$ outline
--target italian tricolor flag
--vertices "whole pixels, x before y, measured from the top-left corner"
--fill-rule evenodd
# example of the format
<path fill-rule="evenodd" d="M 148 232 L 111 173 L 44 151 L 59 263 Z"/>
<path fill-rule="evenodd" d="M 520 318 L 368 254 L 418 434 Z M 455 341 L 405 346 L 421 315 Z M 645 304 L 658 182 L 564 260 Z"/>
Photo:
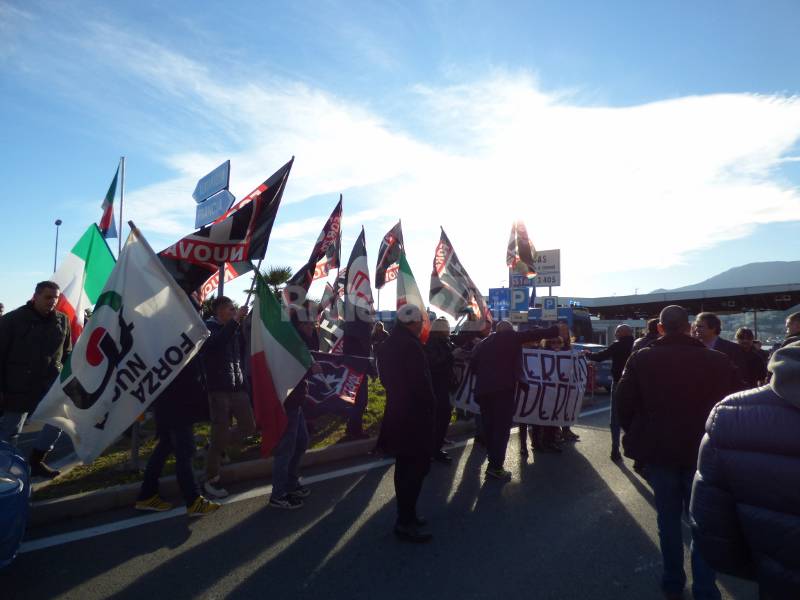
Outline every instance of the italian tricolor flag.
<path fill-rule="evenodd" d="M 431 325 L 427 310 L 409 265 L 406 258 L 405 252 L 402 252 L 400 257 L 398 274 L 397 279 L 397 309 L 399 310 L 403 305 L 410 304 L 415 305 L 420 309 L 423 319 L 423 328 L 420 336 L 420 340 L 423 344 L 427 342 L 430 333 Z"/>
<path fill-rule="evenodd" d="M 252 313 L 251 338 L 251 371 L 255 419 L 262 433 L 262 455 L 268 456 L 278 443 L 286 428 L 287 418 L 283 405 L 285 400 L 305 375 L 313 361 L 310 352 L 290 321 L 287 314 L 263 279 L 257 275 L 256 295 Z"/>
<path fill-rule="evenodd" d="M 115 265 L 115 260 L 97 225 L 91 224 L 51 278 L 62 290 L 55 309 L 65 314 L 69 317 L 73 345 L 84 328 L 85 310 L 94 306 L 107 281 Z"/>

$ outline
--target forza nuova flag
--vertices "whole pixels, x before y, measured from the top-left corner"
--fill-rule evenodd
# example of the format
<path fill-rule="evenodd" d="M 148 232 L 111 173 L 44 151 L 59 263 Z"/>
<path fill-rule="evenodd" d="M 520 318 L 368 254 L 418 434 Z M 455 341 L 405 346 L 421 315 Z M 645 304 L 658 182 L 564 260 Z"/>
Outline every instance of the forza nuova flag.
<path fill-rule="evenodd" d="M 469 322 L 463 325 L 467 328 L 481 328 L 492 321 L 491 314 L 481 293 L 458 258 L 448 237 L 442 228 L 440 239 L 435 252 L 431 277 L 429 298 L 430 303 L 440 308 L 455 318 L 467 315 Z"/>
<path fill-rule="evenodd" d="M 404 249 L 401 222 L 399 221 L 384 237 L 379 248 L 375 279 L 376 289 L 381 289 L 388 282 L 396 279 L 400 256 Z"/>
<path fill-rule="evenodd" d="M 319 235 L 308 261 L 288 282 L 288 286 L 300 286 L 307 292 L 310 285 L 314 280 L 326 277 L 332 268 L 338 268 L 340 264 L 341 234 L 342 204 L 342 195 Z"/>
<path fill-rule="evenodd" d="M 255 418 L 262 433 L 262 455 L 268 456 L 277 444 L 284 432 L 287 424 L 287 418 L 283 405 L 287 397 L 303 378 L 313 362 L 309 351 L 292 324 L 287 314 L 262 277 L 256 276 L 256 292 L 251 323 L 251 372 Z"/>
<path fill-rule="evenodd" d="M 118 235 L 116 230 L 113 207 L 114 208 L 113 204 L 116 193 L 117 182 L 119 173 L 119 164 L 117 170 L 108 190 L 101 207 L 103 211 L 99 225 L 99 229 L 104 238 L 117 238 Z"/>
<path fill-rule="evenodd" d="M 109 444 L 113 443 L 162 392 L 196 353 L 210 333 L 186 295 L 176 284 L 138 230 L 133 226 L 120 257 L 98 299 L 93 314 L 56 381 L 30 419 L 52 424 L 70 434 L 77 455 L 86 465 L 97 458 Z"/>
<path fill-rule="evenodd" d="M 344 336 L 351 339 L 344 344 L 355 342 L 354 347 L 360 348 L 358 352 L 348 349 L 344 351 L 348 353 L 358 355 L 369 355 L 370 339 L 374 314 L 373 299 L 368 268 L 364 227 L 354 245 L 348 262 L 344 290 Z"/>
<path fill-rule="evenodd" d="M 84 328 L 85 318 L 85 311 L 95 304 L 115 265 L 115 260 L 97 225 L 92 223 L 62 262 L 60 266 L 51 278 L 62 290 L 56 305 L 57 310 L 67 315 L 70 324 L 73 347 Z"/>
<path fill-rule="evenodd" d="M 525 224 L 521 221 L 515 221 L 512 225 L 510 237 L 507 249 L 507 265 L 513 272 L 525 275 L 530 278 L 536 277 L 534 257 L 535 251 L 533 246 L 530 241 Z"/>
<path fill-rule="evenodd" d="M 230 263 L 233 273 L 240 275 L 253 269 L 251 261 L 262 259 L 266 251 L 271 231 L 294 159 L 292 159 L 218 220 L 196 231 L 159 253 L 159 258 L 182 289 L 188 293 L 193 293 L 206 283 L 221 264 Z"/>
<path fill-rule="evenodd" d="M 420 336 L 420 340 L 423 344 L 427 342 L 431 329 L 431 325 L 427 310 L 416 282 L 412 273 L 404 252 L 401 252 L 399 263 L 399 268 L 397 280 L 397 303 L 396 305 L 398 312 L 403 305 L 410 304 L 418 307 L 423 319 L 423 327 Z"/>

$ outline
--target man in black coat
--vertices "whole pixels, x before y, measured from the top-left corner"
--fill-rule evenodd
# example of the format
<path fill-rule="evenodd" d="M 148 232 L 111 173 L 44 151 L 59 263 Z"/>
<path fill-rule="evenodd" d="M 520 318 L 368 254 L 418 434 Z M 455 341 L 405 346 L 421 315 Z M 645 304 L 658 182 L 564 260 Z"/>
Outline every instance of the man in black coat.
<path fill-rule="evenodd" d="M 434 392 L 437 400 L 435 415 L 435 445 L 436 451 L 433 458 L 446 465 L 453 460 L 443 448 L 445 438 L 452 414 L 452 406 L 450 402 L 450 392 L 453 385 L 454 347 L 449 339 L 450 331 L 449 324 L 446 318 L 440 317 L 433 322 L 429 338 L 424 347 L 430 370 Z"/>
<path fill-rule="evenodd" d="M 754 332 L 748 328 L 742 327 L 737 330 L 735 336 L 737 345 L 741 348 L 743 354 L 745 369 L 742 375 L 747 390 L 759 386 L 766 381 L 768 375 L 767 372 L 766 361 L 762 355 L 754 345 Z"/>
<path fill-rule="evenodd" d="M 739 383 L 736 391 L 749 388 L 745 380 L 747 371 L 746 358 L 742 349 L 738 344 L 731 342 L 720 337 L 721 331 L 721 321 L 716 314 L 709 312 L 701 312 L 696 316 L 694 324 L 694 334 L 707 348 L 721 352 L 729 358 L 737 371 Z"/>
<path fill-rule="evenodd" d="M 738 382 L 736 370 L 725 355 L 707 348 L 699 341 L 689 336 L 688 314 L 682 307 L 672 305 L 661 311 L 659 327 L 662 337 L 631 356 L 615 391 L 619 421 L 625 433 L 622 441 L 625 455 L 642 464 L 644 477 L 653 489 L 663 564 L 662 589 L 668 599 L 681 598 L 686 581 L 683 563 L 682 515 L 688 509 L 698 450 L 708 414 L 716 403 L 736 389 Z M 693 578 L 692 590 L 695 600 L 720 599 L 714 573 L 693 545 L 691 549 Z"/>
<path fill-rule="evenodd" d="M 706 433 L 701 445 L 691 502 L 692 525 L 695 541 L 708 562 L 721 572 L 758 581 L 761 599 L 794 600 L 800 597 L 800 488 L 798 481 L 800 466 L 800 341 L 775 351 L 769 365 L 773 376 L 768 387 L 737 393 L 726 398 L 714 408 L 706 423 Z"/>
<path fill-rule="evenodd" d="M 422 330 L 422 314 L 416 306 L 406 304 L 398 311 L 397 322 L 388 339 L 378 347 L 379 374 L 386 391 L 387 398 L 378 445 L 385 454 L 395 457 L 394 483 L 397 500 L 398 516 L 394 531 L 399 538 L 415 542 L 424 542 L 430 540 L 432 535 L 420 528 L 425 524 L 416 514 L 416 504 L 435 449 L 434 430 L 436 400 L 426 357 L 419 336 Z"/>
<path fill-rule="evenodd" d="M 488 458 L 486 477 L 506 480 L 511 478 L 511 472 L 504 469 L 505 456 L 516 405 L 514 395 L 515 385 L 522 376 L 521 352 L 523 344 L 560 336 L 564 339 L 569 339 L 569 330 L 564 323 L 545 329 L 537 328 L 522 332 L 515 332 L 510 322 L 501 320 L 497 325 L 495 332 L 480 342 L 472 353 L 471 362 L 472 371 L 475 375 L 475 400 L 480 407 Z"/>
<path fill-rule="evenodd" d="M 72 350 L 71 333 L 68 317 L 55 309 L 60 295 L 60 287 L 53 281 L 44 281 L 37 284 L 31 301 L 0 318 L 0 412 L 0 439 L 14 445 L 26 421 L 28 414 L 32 413 L 53 384 Z M 29 458 L 31 475 L 51 479 L 59 475 L 59 471 L 51 468 L 43 462 L 59 438 L 61 430 L 49 424 L 45 424 L 38 435 Z"/>
<path fill-rule="evenodd" d="M 610 457 L 612 461 L 619 461 L 623 459 L 619 451 L 620 443 L 620 428 L 615 391 L 633 347 L 634 343 L 633 332 L 630 326 L 621 323 L 615 330 L 616 341 L 604 350 L 596 353 L 585 351 L 586 359 L 596 362 L 600 362 L 611 359 L 612 363 L 611 368 L 612 380 L 610 420 L 609 424 L 612 438 L 612 445 Z"/>

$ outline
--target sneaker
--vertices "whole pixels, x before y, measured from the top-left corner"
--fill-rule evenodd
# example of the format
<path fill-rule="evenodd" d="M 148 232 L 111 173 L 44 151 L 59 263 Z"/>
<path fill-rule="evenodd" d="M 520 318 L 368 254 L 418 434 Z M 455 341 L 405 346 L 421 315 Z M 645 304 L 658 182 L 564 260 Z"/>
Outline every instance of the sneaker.
<path fill-rule="evenodd" d="M 395 535 L 401 540 L 416 543 L 424 543 L 430 541 L 433 537 L 431 533 L 421 529 L 417 524 L 407 525 L 396 524 L 394 530 Z"/>
<path fill-rule="evenodd" d="M 512 473 L 509 471 L 502 468 L 495 468 L 487 467 L 485 474 L 486 479 L 491 478 L 502 480 L 508 480 L 512 479 Z"/>
<path fill-rule="evenodd" d="M 194 502 L 187 508 L 187 514 L 191 517 L 199 517 L 207 514 L 212 513 L 221 508 L 221 504 L 209 500 L 202 496 L 198 496 Z"/>
<path fill-rule="evenodd" d="M 162 499 L 157 494 L 148 499 L 138 500 L 135 504 L 135 509 L 141 511 L 162 512 L 170 510 L 174 507 Z"/>
<path fill-rule="evenodd" d="M 434 460 L 444 464 L 448 464 L 452 463 L 452 458 L 445 450 L 440 450 L 434 454 Z"/>
<path fill-rule="evenodd" d="M 229 494 L 227 490 L 219 486 L 220 478 L 218 476 L 210 480 L 205 481 L 203 485 L 203 490 L 210 496 L 218 499 L 227 497 Z"/>
<path fill-rule="evenodd" d="M 304 504 L 303 500 L 291 494 L 287 494 L 281 498 L 277 498 L 271 497 L 268 504 L 269 507 L 292 510 L 302 508 Z"/>
<path fill-rule="evenodd" d="M 610 455 L 610 459 L 615 462 L 618 462 L 623 460 L 623 458 L 619 450 L 613 450 Z"/>
<path fill-rule="evenodd" d="M 289 494 L 297 498 L 306 498 L 311 494 L 311 490 L 309 488 L 302 485 L 298 485 L 293 491 L 289 492 Z"/>

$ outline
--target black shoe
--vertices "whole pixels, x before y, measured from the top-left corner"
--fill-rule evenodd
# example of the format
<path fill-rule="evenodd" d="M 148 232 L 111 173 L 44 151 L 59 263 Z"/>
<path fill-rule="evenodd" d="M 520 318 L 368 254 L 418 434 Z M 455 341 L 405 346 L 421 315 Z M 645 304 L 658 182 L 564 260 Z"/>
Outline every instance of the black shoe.
<path fill-rule="evenodd" d="M 434 460 L 438 462 L 446 464 L 450 464 L 453 460 L 451 456 L 447 452 L 443 450 L 439 450 L 434 456 Z"/>
<path fill-rule="evenodd" d="M 416 516 L 415 519 L 415 523 L 417 527 L 423 527 L 427 525 L 427 521 L 424 517 Z"/>
<path fill-rule="evenodd" d="M 453 445 L 454 442 L 451 440 L 447 438 L 446 437 L 443 441 L 443 446 L 448 446 Z"/>
<path fill-rule="evenodd" d="M 623 460 L 623 458 L 619 450 L 614 450 L 613 449 L 610 455 L 610 459 L 615 462 L 618 462 Z"/>
<path fill-rule="evenodd" d="M 421 530 L 416 524 L 408 525 L 403 525 L 397 524 L 394 529 L 394 533 L 399 539 L 415 543 L 424 543 L 430 541 L 433 537 L 431 533 Z"/>
<path fill-rule="evenodd" d="M 633 465 L 633 469 L 639 476 L 644 477 L 644 473 L 645 469 L 643 464 L 638 461 L 634 461 Z"/>

